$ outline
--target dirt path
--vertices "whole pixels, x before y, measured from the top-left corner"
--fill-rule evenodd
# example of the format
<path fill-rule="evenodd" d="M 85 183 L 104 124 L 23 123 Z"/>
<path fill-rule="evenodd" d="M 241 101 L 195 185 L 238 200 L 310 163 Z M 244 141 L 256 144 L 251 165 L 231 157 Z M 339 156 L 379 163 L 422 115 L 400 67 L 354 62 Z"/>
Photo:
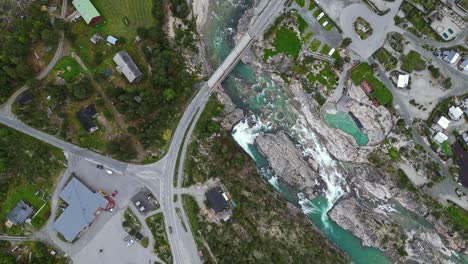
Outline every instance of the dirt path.
<path fill-rule="evenodd" d="M 113 114 L 118 125 L 123 131 L 125 135 L 129 137 L 131 141 L 137 152 L 137 157 L 133 162 L 140 162 L 144 160 L 147 154 L 144 148 L 137 138 L 133 135 L 128 132 L 128 125 L 107 96 L 103 90 L 100 84 L 95 81 L 91 73 L 79 56 L 76 53 L 72 52 L 71 55 L 80 65 L 90 78 L 93 85 L 101 95 L 104 101 L 105 105 Z"/>

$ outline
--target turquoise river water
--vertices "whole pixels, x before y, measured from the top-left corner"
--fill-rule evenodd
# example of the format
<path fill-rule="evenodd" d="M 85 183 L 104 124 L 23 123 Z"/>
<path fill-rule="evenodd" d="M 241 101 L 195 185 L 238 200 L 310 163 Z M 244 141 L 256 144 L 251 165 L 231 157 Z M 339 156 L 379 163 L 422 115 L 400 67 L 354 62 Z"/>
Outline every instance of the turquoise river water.
<path fill-rule="evenodd" d="M 339 171 L 341 164 L 334 160 L 320 142 L 313 129 L 307 126 L 298 112 L 294 110 L 291 104 L 289 91 L 277 83 L 268 72 L 255 72 L 253 68 L 248 65 L 240 63 L 226 79 L 222 84 L 225 90 L 237 106 L 250 111 L 253 115 L 249 117 L 249 121 L 245 120 L 236 125 L 232 133 L 235 140 L 253 159 L 261 172 L 284 198 L 301 208 L 315 226 L 319 228 L 334 244 L 348 254 L 355 263 L 392 263 L 378 248 L 364 247 L 359 239 L 330 220 L 327 214 L 334 204 L 345 192 L 342 188 L 345 184 L 344 178 Z M 265 159 L 254 146 L 255 137 L 260 133 L 278 129 L 283 130 L 302 146 L 305 156 L 310 156 L 320 164 L 320 176 L 327 186 L 325 195 L 311 200 L 305 199 L 301 193 L 297 193 L 279 182 L 277 177 L 272 173 Z M 207 47 L 208 56 L 213 67 L 217 67 L 228 54 L 234 46 L 233 39 L 239 18 L 252 4 L 252 0 L 210 0 L 210 14 L 202 34 Z M 408 225 L 415 223 L 419 225 L 418 219 L 408 222 Z M 360 143 L 366 144 L 366 138 L 362 137 Z"/>

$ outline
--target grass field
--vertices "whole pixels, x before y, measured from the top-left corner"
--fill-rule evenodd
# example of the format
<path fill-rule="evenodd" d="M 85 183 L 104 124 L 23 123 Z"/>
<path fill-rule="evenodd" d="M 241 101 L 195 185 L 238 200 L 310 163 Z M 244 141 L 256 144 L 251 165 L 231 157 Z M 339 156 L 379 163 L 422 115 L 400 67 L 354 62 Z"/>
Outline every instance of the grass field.
<path fill-rule="evenodd" d="M 61 73 L 62 78 L 69 82 L 73 81 L 77 75 L 81 72 L 82 72 L 80 67 L 76 61 L 71 57 L 69 56 L 65 56 L 67 57 L 64 57 L 60 60 L 58 62 L 54 68 L 54 70 L 59 71 L 63 71 L 62 75 Z"/>
<path fill-rule="evenodd" d="M 136 36 L 136 29 L 139 27 L 148 27 L 154 24 L 154 19 L 151 13 L 153 4 L 152 0 L 140 0 L 136 1 L 130 0 L 95 0 L 93 3 L 104 19 L 102 23 L 102 28 L 110 34 L 111 34 L 129 39 Z"/>
<path fill-rule="evenodd" d="M 351 72 L 351 78 L 356 85 L 360 85 L 363 80 L 367 80 L 371 85 L 375 91 L 371 94 L 371 98 L 376 98 L 381 105 L 385 105 L 389 104 L 393 100 L 393 96 L 384 84 L 374 76 L 374 71 L 371 66 L 367 63 L 362 63 Z"/>
<path fill-rule="evenodd" d="M 277 30 L 274 44 L 275 46 L 275 50 L 282 53 L 293 56 L 293 57 L 297 57 L 301 48 L 301 41 L 295 32 L 291 30 L 286 27 L 281 27 L 281 28 Z"/>

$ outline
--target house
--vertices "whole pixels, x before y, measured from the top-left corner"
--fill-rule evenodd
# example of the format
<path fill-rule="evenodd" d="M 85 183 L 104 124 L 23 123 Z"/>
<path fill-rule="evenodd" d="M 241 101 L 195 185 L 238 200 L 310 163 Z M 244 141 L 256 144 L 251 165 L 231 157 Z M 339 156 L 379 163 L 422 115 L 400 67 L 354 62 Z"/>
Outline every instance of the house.
<path fill-rule="evenodd" d="M 442 59 L 448 63 L 452 64 L 456 62 L 460 56 L 456 51 L 452 50 L 448 51 L 444 51 L 442 54 Z"/>
<path fill-rule="evenodd" d="M 441 144 L 447 140 L 448 140 L 448 136 L 441 132 L 439 132 L 434 136 L 433 140 L 439 144 Z"/>
<path fill-rule="evenodd" d="M 78 118 L 82 124 L 85 129 L 90 133 L 92 133 L 98 130 L 98 126 L 94 123 L 93 118 L 97 116 L 97 111 L 94 105 L 90 105 L 85 108 L 80 110 L 76 113 Z"/>
<path fill-rule="evenodd" d="M 102 38 L 98 33 L 95 33 L 90 39 L 91 42 L 96 45 Z"/>
<path fill-rule="evenodd" d="M 451 106 L 449 109 L 448 115 L 453 121 L 457 121 L 458 120 L 462 117 L 463 113 L 462 109 L 460 107 L 456 106 Z"/>
<path fill-rule="evenodd" d="M 465 57 L 461 60 L 460 61 L 457 66 L 460 71 L 468 71 L 468 57 Z"/>
<path fill-rule="evenodd" d="M 88 25 L 93 26 L 100 22 L 102 20 L 102 16 L 100 14 L 94 6 L 90 1 L 91 0 L 73 0 L 72 4 L 79 13 L 83 18 Z"/>
<path fill-rule="evenodd" d="M 464 187 L 468 187 L 468 152 L 464 150 L 462 146 L 457 142 L 454 146 L 454 156 L 456 157 L 458 168 L 459 166 L 459 171 L 458 178 L 460 182 Z"/>
<path fill-rule="evenodd" d="M 468 146 L 468 132 L 464 132 L 462 135 L 462 137 L 466 145 L 467 144 Z"/>
<path fill-rule="evenodd" d="M 109 46 L 110 45 L 116 45 L 116 44 L 118 40 L 118 39 L 111 35 L 109 35 L 106 40 Z"/>
<path fill-rule="evenodd" d="M 208 201 L 211 207 L 215 212 L 216 213 L 220 213 L 228 209 L 228 206 L 227 199 L 225 199 L 224 193 L 220 187 L 217 187 L 210 190 L 205 194 Z"/>
<path fill-rule="evenodd" d="M 397 87 L 400 88 L 404 88 L 408 86 L 409 80 L 410 75 L 407 75 L 399 74 L 397 83 Z"/>
<path fill-rule="evenodd" d="M 77 178 L 73 177 L 69 183 L 65 187 L 62 191 L 59 196 L 68 206 L 53 224 L 53 228 L 58 232 L 69 242 L 73 241 L 84 232 L 102 210 L 107 208 L 110 202 L 100 194 L 92 191 L 79 180 Z"/>
<path fill-rule="evenodd" d="M 117 71 L 125 76 L 130 83 L 138 82 L 143 76 L 142 72 L 139 69 L 130 56 L 126 51 L 119 51 L 113 58 L 114 61 L 117 65 Z"/>
<path fill-rule="evenodd" d="M 450 121 L 446 118 L 443 116 L 441 116 L 437 122 L 437 126 L 438 124 L 443 130 L 447 129 L 450 123 Z"/>
<path fill-rule="evenodd" d="M 33 212 L 33 208 L 30 206 L 25 202 L 21 200 L 22 201 L 18 202 L 16 206 L 9 212 L 7 216 L 7 220 L 12 224 L 14 225 L 18 225 L 23 223 L 30 217 Z"/>

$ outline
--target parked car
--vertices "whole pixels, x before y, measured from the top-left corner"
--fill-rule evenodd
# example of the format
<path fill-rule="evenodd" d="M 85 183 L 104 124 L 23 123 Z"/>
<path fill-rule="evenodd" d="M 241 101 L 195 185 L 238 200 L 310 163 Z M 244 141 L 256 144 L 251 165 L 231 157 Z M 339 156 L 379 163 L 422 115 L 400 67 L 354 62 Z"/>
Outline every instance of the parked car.
<path fill-rule="evenodd" d="M 103 165 L 98 164 L 96 167 L 99 169 L 103 169 Z"/>
<path fill-rule="evenodd" d="M 127 247 L 129 247 L 133 245 L 134 244 L 134 240 L 133 239 L 129 239 L 131 240 L 127 243 Z"/>
<path fill-rule="evenodd" d="M 126 236 L 124 239 L 125 242 L 129 241 L 131 239 L 130 236 Z"/>
<path fill-rule="evenodd" d="M 111 196 L 114 197 L 118 194 L 118 191 L 116 190 L 113 192 L 112 192 Z"/>
<path fill-rule="evenodd" d="M 108 168 L 106 171 L 107 174 L 112 175 L 113 173 L 113 171 L 109 170 Z"/>
<path fill-rule="evenodd" d="M 172 234 L 172 228 L 173 227 L 169 226 L 169 233 Z"/>

